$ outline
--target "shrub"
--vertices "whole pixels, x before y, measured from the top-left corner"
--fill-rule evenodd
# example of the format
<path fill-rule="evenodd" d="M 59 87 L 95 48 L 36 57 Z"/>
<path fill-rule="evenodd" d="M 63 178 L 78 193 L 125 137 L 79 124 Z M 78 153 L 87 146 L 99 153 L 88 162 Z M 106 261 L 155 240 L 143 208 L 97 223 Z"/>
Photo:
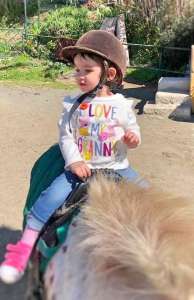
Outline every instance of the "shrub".
<path fill-rule="evenodd" d="M 47 78 L 51 79 L 55 79 L 64 74 L 64 70 L 67 74 L 67 72 L 73 70 L 70 67 L 66 66 L 62 63 L 58 62 L 52 63 L 54 62 L 46 62 L 45 64 L 44 73 L 44 77 Z"/>
<path fill-rule="evenodd" d="M 6 25 L 12 25 L 9 23 L 13 23 L 18 22 L 22 19 L 24 19 L 24 4 L 22 0 L 0 0 L 0 23 L 2 19 L 2 18 L 6 16 Z M 33 13 L 36 13 L 38 9 L 38 4 L 37 0 L 28 0 L 27 2 L 27 6 L 28 16 L 31 16 L 35 14 Z"/>
<path fill-rule="evenodd" d="M 148 45 L 155 45 L 155 48 L 143 47 L 134 47 L 136 46 L 129 47 L 130 60 L 132 64 L 147 64 L 154 65 L 158 60 L 159 54 L 157 45 L 158 47 L 160 40 L 160 32 L 159 27 L 155 24 L 154 20 L 150 20 L 143 17 L 141 12 L 138 7 L 133 7 L 130 12 L 126 14 L 126 25 L 127 39 L 128 43 Z"/>
<path fill-rule="evenodd" d="M 161 45 L 164 46 L 190 48 L 191 46 L 194 42 L 194 17 L 192 16 L 188 18 L 185 17 L 179 18 L 173 23 L 171 28 L 165 31 L 161 34 Z M 176 70 L 184 71 L 184 67 L 185 65 L 185 68 L 189 61 L 190 52 L 189 51 L 185 51 L 177 50 L 175 51 L 171 50 L 167 50 L 163 52 L 163 68 L 164 68 L 168 67 L 169 69 Z"/>
<path fill-rule="evenodd" d="M 160 67 L 164 69 L 168 69 L 176 71 L 184 71 L 189 61 L 189 51 L 174 50 L 166 49 L 162 50 L 161 55 L 159 49 L 163 49 L 163 47 L 178 47 L 189 48 L 194 42 L 194 4 L 190 3 L 190 7 L 185 1 L 185 4 L 172 0 L 163 0 L 161 6 L 154 11 L 150 12 L 146 16 L 144 9 L 144 5 L 135 6 L 129 8 L 129 13 L 128 11 L 126 21 L 127 35 L 127 39 L 129 43 L 149 44 L 157 46 L 155 48 L 137 47 L 130 47 L 130 61 L 136 65 L 139 64 L 157 66 L 160 62 Z M 152 9 L 147 7 L 147 10 Z M 148 17 L 149 14 L 152 17 Z"/>
<path fill-rule="evenodd" d="M 90 10 L 84 7 L 78 8 L 69 6 L 67 7 L 63 7 L 52 11 L 48 13 L 44 19 L 40 24 L 36 20 L 28 29 L 28 39 L 26 42 L 25 48 L 27 52 L 34 56 L 42 56 L 46 58 L 52 58 L 54 52 L 56 48 L 56 42 L 60 37 L 64 37 L 74 39 L 78 39 L 81 35 L 89 30 L 101 28 L 100 27 L 102 20 L 105 16 L 110 16 L 116 13 L 107 7 L 100 7 L 95 10 Z"/>
<path fill-rule="evenodd" d="M 161 72 L 157 70 L 145 69 L 139 68 L 141 69 L 135 68 L 128 68 L 127 70 L 125 79 L 127 80 L 131 78 L 132 78 L 138 81 L 143 83 L 144 82 L 151 82 L 156 81 L 163 75 L 162 72 Z"/>

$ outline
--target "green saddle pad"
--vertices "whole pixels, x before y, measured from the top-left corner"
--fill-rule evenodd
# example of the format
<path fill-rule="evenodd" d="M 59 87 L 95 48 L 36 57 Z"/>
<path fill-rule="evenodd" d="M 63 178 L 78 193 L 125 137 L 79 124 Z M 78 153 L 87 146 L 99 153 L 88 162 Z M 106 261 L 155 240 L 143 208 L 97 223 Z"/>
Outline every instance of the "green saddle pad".
<path fill-rule="evenodd" d="M 23 225 L 25 226 L 26 221 L 26 217 L 29 211 L 33 205 L 34 203 L 41 193 L 43 191 L 52 183 L 54 179 L 58 176 L 64 171 L 64 167 L 65 163 L 63 158 L 58 144 L 54 144 L 54 145 L 50 147 L 47 151 L 42 154 L 35 163 L 33 167 L 31 172 L 30 185 L 26 201 L 25 206 L 23 211 L 24 219 Z"/>
<path fill-rule="evenodd" d="M 28 213 L 35 202 L 43 190 L 44 191 L 53 181 L 53 180 L 63 172 L 65 163 L 63 158 L 58 143 L 52 146 L 38 158 L 33 167 L 31 172 L 30 185 L 25 205 L 23 212 L 24 216 L 23 223 L 24 227 L 26 223 L 26 218 Z M 44 272 L 52 256 L 56 253 L 60 246 L 66 238 L 69 226 L 73 217 L 74 217 L 75 213 L 74 213 L 61 225 L 56 229 L 56 233 L 58 242 L 55 246 L 51 247 L 46 244 L 44 240 L 40 237 L 36 247 L 36 251 L 41 252 L 41 257 L 39 254 L 39 270 L 42 274 Z"/>

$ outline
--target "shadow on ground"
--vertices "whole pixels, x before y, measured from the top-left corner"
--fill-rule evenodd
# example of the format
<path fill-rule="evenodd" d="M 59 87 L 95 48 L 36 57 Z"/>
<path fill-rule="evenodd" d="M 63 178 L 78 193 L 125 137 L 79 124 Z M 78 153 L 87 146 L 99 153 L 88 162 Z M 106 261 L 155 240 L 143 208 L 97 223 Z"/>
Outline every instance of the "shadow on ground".
<path fill-rule="evenodd" d="M 155 96 L 157 89 L 157 84 L 153 83 L 154 84 L 140 83 L 136 82 L 134 85 L 134 82 L 125 82 L 124 87 L 123 91 L 122 89 L 122 94 L 127 98 L 133 98 L 138 101 L 136 101 L 135 109 L 137 109 L 137 114 L 143 114 L 144 105 L 147 103 L 151 103 L 151 104 L 155 103 Z"/>
<path fill-rule="evenodd" d="M 25 300 L 26 278 L 24 278 L 19 282 L 15 284 L 11 285 L 7 285 L 0 282 L 0 300 Z M 2 262 L 4 255 L 7 242 L 8 243 L 15 243 L 18 239 L 21 233 L 19 230 L 12 230 L 6 227 L 0 227 L 0 262 Z"/>

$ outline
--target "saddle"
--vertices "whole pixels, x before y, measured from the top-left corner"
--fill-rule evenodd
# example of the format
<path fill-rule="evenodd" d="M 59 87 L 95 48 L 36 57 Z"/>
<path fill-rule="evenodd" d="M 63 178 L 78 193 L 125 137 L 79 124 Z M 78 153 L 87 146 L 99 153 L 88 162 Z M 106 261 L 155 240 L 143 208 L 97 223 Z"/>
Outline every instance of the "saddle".
<path fill-rule="evenodd" d="M 113 170 L 107 169 L 101 169 L 99 170 L 92 170 L 92 176 L 86 181 L 80 182 L 70 194 L 63 205 L 57 210 L 44 226 L 40 234 L 39 238 L 32 254 L 28 269 L 27 300 L 41 300 L 45 299 L 44 296 L 43 275 L 49 262 L 53 256 L 58 250 L 65 240 L 67 236 L 69 226 L 74 218 L 80 211 L 83 204 L 87 201 L 88 197 L 87 192 L 90 181 L 95 176 L 101 174 L 107 178 L 118 182 L 123 178 Z M 51 167 L 49 162 L 53 161 L 48 159 L 51 152 L 53 158 L 53 152 L 59 151 L 56 145 L 46 152 L 36 163 L 32 171 L 31 183 L 26 205 L 24 209 L 25 214 L 33 203 L 34 198 L 31 197 L 33 191 L 37 191 L 32 189 L 35 188 L 37 179 L 38 172 L 40 171 L 38 167 L 42 166 L 42 159 L 46 162 L 47 168 Z M 60 169 L 60 163 L 64 163 L 61 159 L 60 152 L 57 152 L 58 156 L 57 168 L 54 168 L 56 177 Z M 44 171 L 50 175 L 49 182 L 53 176 L 54 178 L 54 173 L 50 174 L 44 165 Z M 42 188 L 39 182 L 38 188 L 38 192 L 40 192 Z M 46 181 L 43 176 L 43 185 L 46 186 Z M 25 225 L 25 218 L 24 223 Z"/>

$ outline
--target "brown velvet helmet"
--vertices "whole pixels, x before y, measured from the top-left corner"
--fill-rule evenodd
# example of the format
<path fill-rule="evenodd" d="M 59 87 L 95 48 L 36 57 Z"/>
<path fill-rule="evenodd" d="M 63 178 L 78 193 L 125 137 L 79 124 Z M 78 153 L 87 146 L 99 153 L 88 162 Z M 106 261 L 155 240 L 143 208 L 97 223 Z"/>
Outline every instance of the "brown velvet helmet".
<path fill-rule="evenodd" d="M 107 31 L 103 30 L 91 30 L 80 37 L 74 46 L 69 46 L 62 49 L 61 53 L 61 57 L 70 61 L 73 61 L 74 56 L 79 53 L 94 54 L 98 56 L 103 58 L 114 65 L 117 71 L 118 79 L 118 84 L 120 85 L 124 76 L 126 68 L 126 56 L 124 48 L 122 44 L 118 38 L 111 33 Z"/>

